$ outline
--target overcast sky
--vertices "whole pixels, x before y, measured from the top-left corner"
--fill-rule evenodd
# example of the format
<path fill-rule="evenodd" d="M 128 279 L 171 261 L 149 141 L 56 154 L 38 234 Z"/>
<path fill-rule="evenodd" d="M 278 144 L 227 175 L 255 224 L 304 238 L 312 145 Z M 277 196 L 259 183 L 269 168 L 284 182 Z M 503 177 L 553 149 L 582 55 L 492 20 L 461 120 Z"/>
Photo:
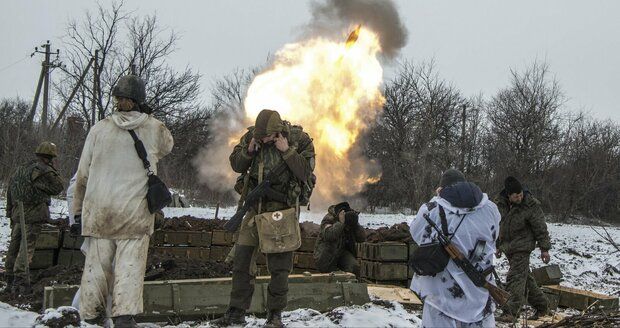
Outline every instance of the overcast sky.
<path fill-rule="evenodd" d="M 509 68 L 522 69 L 537 59 L 547 61 L 566 94 L 570 110 L 587 110 L 598 118 L 611 118 L 620 122 L 620 107 L 617 100 L 620 88 L 620 1 L 575 1 L 571 0 L 521 1 L 404 0 L 396 1 L 403 21 L 409 32 L 408 44 L 401 52 L 400 59 L 419 61 L 434 59 L 442 77 L 451 82 L 468 96 L 482 92 L 488 97 L 509 83 Z M 190 1 L 150 0 L 125 2 L 127 8 L 146 14 L 157 14 L 160 23 L 180 33 L 182 38 L 177 45 L 178 50 L 170 60 L 170 64 L 181 69 L 187 65 L 200 71 L 203 76 L 203 89 L 208 89 L 213 80 L 236 69 L 256 66 L 286 43 L 294 41 L 299 34 L 300 27 L 310 19 L 309 2 L 288 0 L 228 0 Z M 8 0 L 0 4 L 0 99 L 17 96 L 29 99 L 33 96 L 40 68 L 40 57 L 30 58 L 33 47 L 50 39 L 54 48 L 62 48 L 61 40 L 69 18 L 81 18 L 85 11 L 96 9 L 96 2 L 89 0 Z M 385 79 L 389 79 L 394 70 L 386 65 Z"/>

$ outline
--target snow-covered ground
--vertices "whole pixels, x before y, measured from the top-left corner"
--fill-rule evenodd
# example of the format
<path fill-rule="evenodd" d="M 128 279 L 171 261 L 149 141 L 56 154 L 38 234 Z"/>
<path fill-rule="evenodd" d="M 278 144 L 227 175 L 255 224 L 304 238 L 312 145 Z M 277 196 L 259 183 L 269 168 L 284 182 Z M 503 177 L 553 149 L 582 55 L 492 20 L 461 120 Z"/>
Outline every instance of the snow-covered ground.
<path fill-rule="evenodd" d="M 615 248 L 605 241 L 588 226 L 560 224 L 550 223 L 549 228 L 553 244 L 551 263 L 559 264 L 564 275 L 563 285 L 620 296 L 620 252 L 616 252 Z M 392 303 L 388 307 L 369 303 L 363 306 L 341 307 L 328 313 L 322 314 L 310 309 L 301 309 L 284 313 L 284 321 L 291 327 L 416 327 L 420 327 L 419 313 L 411 313 L 397 303 Z M 36 317 L 35 313 L 18 310 L 0 302 L 0 326 L 18 327 L 32 324 Z M 360 214 L 360 223 L 370 229 L 408 221 L 413 216 L 400 214 L 364 214 Z M 165 208 L 166 217 L 189 215 L 201 218 L 214 218 L 215 208 Z M 5 253 L 10 232 L 8 221 L 4 216 L 4 200 L 0 199 L 0 253 Z M 57 217 L 67 215 L 66 201 L 54 200 L 51 209 L 53 217 Z M 325 213 L 320 212 L 310 212 L 303 210 L 300 221 L 310 221 L 318 224 Z M 504 257 L 496 261 L 500 276 L 505 276 L 509 265 Z M 222 218 L 228 218 L 234 214 L 234 208 L 220 208 L 218 216 Z M 264 323 L 264 319 L 249 317 L 248 327 L 257 327 Z M 543 266 L 542 262 L 538 257 L 540 252 L 534 251 L 531 259 L 533 267 Z M 620 241 L 620 228 L 606 228 L 615 241 Z M 186 323 L 176 327 L 208 327 L 207 323 Z"/>

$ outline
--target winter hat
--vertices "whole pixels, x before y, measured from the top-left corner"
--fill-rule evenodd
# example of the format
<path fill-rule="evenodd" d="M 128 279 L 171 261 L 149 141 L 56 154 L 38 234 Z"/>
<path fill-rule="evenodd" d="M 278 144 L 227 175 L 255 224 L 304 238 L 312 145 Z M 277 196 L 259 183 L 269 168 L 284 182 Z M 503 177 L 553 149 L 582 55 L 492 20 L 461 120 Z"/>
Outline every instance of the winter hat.
<path fill-rule="evenodd" d="M 451 169 L 446 170 L 443 174 L 442 174 L 439 185 L 440 187 L 444 188 L 457 183 L 460 182 L 464 182 L 466 181 L 465 177 L 463 173 L 456 169 Z"/>
<path fill-rule="evenodd" d="M 273 133 L 283 132 L 285 130 L 285 126 L 278 112 L 273 110 L 263 109 L 258 115 L 256 119 L 254 133 L 254 138 L 257 140 L 261 139 Z"/>
<path fill-rule="evenodd" d="M 338 215 L 343 209 L 346 213 L 347 212 L 351 210 L 351 208 L 348 202 L 342 202 L 340 203 L 339 203 L 334 206 L 335 214 Z"/>
<path fill-rule="evenodd" d="M 510 176 L 505 179 L 504 184 L 505 190 L 507 191 L 508 195 L 521 193 L 523 190 L 521 183 L 514 177 Z"/>

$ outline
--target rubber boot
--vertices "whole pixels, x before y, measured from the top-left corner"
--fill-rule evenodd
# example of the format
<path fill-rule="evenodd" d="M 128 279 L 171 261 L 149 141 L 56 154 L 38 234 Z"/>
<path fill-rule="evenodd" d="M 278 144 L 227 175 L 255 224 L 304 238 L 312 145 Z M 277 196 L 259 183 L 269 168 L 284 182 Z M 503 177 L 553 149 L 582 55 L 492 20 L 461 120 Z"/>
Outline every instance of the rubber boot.
<path fill-rule="evenodd" d="M 277 310 L 270 310 L 268 313 L 267 319 L 265 325 L 262 327 L 267 328 L 280 328 L 285 327 L 283 323 L 282 322 L 281 311 Z"/>
<path fill-rule="evenodd" d="M 114 328 L 136 328 L 137 324 L 133 316 L 131 315 L 121 315 L 123 316 L 113 317 L 113 320 Z"/>
<path fill-rule="evenodd" d="M 229 307 L 224 315 L 216 320 L 211 320 L 210 324 L 217 327 L 225 327 L 235 325 L 246 325 L 245 314 L 245 310 L 233 307 Z"/>

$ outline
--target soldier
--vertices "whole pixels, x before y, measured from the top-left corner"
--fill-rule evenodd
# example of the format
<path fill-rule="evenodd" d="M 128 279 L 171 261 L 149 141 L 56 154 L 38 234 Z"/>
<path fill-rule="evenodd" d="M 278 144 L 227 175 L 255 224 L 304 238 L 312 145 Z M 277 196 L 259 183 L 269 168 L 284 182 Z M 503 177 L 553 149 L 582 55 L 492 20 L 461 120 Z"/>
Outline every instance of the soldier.
<path fill-rule="evenodd" d="M 77 227 L 72 227 L 72 231 L 80 231 L 85 238 L 85 263 L 80 287 L 79 308 L 81 317 L 90 324 L 101 324 L 106 318 L 105 308 L 110 296 L 112 301 L 111 315 L 115 327 L 136 327 L 134 316 L 143 311 L 143 284 L 150 236 L 154 230 L 154 215 L 148 209 L 146 197 L 148 185 L 147 171 L 134 146 L 134 141 L 130 131 L 134 131 L 145 147 L 151 171 L 156 174 L 158 161 L 169 153 L 174 145 L 172 135 L 163 123 L 148 114 L 150 110 L 145 103 L 145 83 L 135 75 L 122 76 L 112 91 L 117 111 L 93 126 L 87 136 L 78 166 L 73 205 Z"/>
<path fill-rule="evenodd" d="M 30 266 L 34 252 L 34 246 L 43 224 L 50 220 L 49 208 L 51 196 L 60 194 L 64 189 L 62 180 L 54 166 L 54 159 L 59 155 L 56 145 L 50 142 L 44 141 L 35 150 L 36 159 L 20 166 L 11 178 L 7 192 L 6 214 L 11 219 L 11 239 L 6 258 L 5 268 L 8 280 L 11 280 L 11 272 L 14 276 L 12 292 L 27 293 L 30 289 L 28 283 L 29 279 L 26 275 L 26 265 Z M 20 221 L 19 201 L 23 203 L 25 227 L 26 233 L 27 249 L 21 248 L 22 231 Z M 27 252 L 28 264 L 24 262 L 23 252 Z"/>
<path fill-rule="evenodd" d="M 416 216 L 410 223 L 410 230 L 413 240 L 423 249 L 432 249 L 437 240 L 437 234 L 428 223 L 427 218 L 433 221 L 469 259 L 473 266 L 481 272 L 488 272 L 493 267 L 493 257 L 500 217 L 497 207 L 477 185 L 466 181 L 464 175 L 456 169 L 449 169 L 443 173 L 434 198 L 426 204 L 422 205 Z M 440 252 L 433 252 L 425 259 L 431 259 L 436 268 L 434 272 L 427 272 L 423 275 L 414 275 L 410 288 L 423 300 L 422 327 L 495 327 L 494 304 L 487 289 L 476 286 L 454 262 Z M 491 277 L 487 275 L 487 281 L 491 282 Z M 443 268 L 436 263 L 443 263 Z"/>
<path fill-rule="evenodd" d="M 265 327 L 282 327 L 281 312 L 287 305 L 288 276 L 292 268 L 292 249 L 287 245 L 282 249 L 291 249 L 283 252 L 265 252 L 266 245 L 274 239 L 284 238 L 273 231 L 262 231 L 261 222 L 265 219 L 272 219 L 273 224 L 287 222 L 299 229 L 296 205 L 304 204 L 309 196 L 305 193 L 311 180 L 314 167 L 314 147 L 309 135 L 299 126 L 293 126 L 282 120 L 278 112 L 270 110 L 262 110 L 258 115 L 254 127 L 250 127 L 230 156 L 230 162 L 234 171 L 242 174 L 243 187 L 235 189 L 243 189 L 242 196 L 248 190 L 252 190 L 271 170 L 285 163 L 285 168 L 282 174 L 271 182 L 271 191 L 269 197 L 264 197 L 244 218 L 238 232 L 233 263 L 232 288 L 229 307 L 225 315 L 211 323 L 218 326 L 240 325 L 245 323 L 245 313 L 250 306 L 254 288 L 254 275 L 251 269 L 251 264 L 256 247 L 260 245 L 260 249 L 267 254 L 267 265 L 272 278 L 269 283 L 266 306 L 268 311 Z"/>
<path fill-rule="evenodd" d="M 321 223 L 321 228 L 314 252 L 314 257 L 317 269 L 321 272 L 331 272 L 339 269 L 343 271 L 354 273 L 359 279 L 360 271 L 360 267 L 356 257 L 356 243 L 364 242 L 366 237 L 364 229 L 359 225 L 357 212 L 351 209 L 349 203 L 343 202 L 338 204 L 330 206 L 328 210 L 328 214 L 324 217 Z"/>
<path fill-rule="evenodd" d="M 504 314 L 497 320 L 509 322 L 514 322 L 527 298 L 527 302 L 534 307 L 536 312 L 529 319 L 535 319 L 547 313 L 548 309 L 547 300 L 531 274 L 529 263 L 531 252 L 538 246 L 541 252 L 540 257 L 544 263 L 548 263 L 550 259 L 549 251 L 551 247 L 550 238 L 544 218 L 544 214 L 537 199 L 533 197 L 529 191 L 523 189 L 522 184 L 515 178 L 510 176 L 505 179 L 505 189 L 496 197 L 495 201 L 501 214 L 500 231 L 496 256 L 500 258 L 502 253 L 506 254 L 510 266 L 507 278 L 507 291 L 512 295 L 504 309 Z"/>

